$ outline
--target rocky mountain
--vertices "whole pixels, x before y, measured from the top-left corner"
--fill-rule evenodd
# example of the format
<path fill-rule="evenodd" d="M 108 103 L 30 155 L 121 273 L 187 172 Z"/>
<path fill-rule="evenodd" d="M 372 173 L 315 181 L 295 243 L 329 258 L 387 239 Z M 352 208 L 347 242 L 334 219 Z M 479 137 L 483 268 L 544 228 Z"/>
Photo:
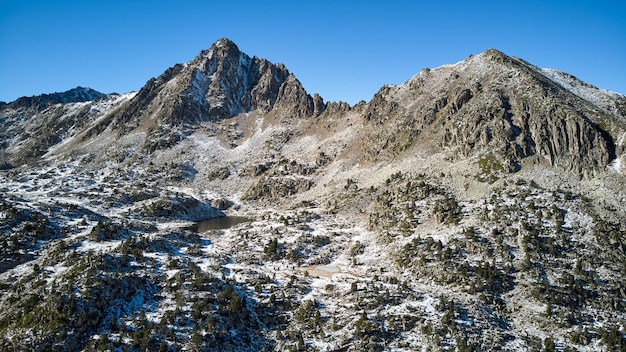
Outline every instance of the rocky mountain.
<path fill-rule="evenodd" d="M 479 55 L 471 57 L 459 64 L 440 68 L 436 70 L 423 70 L 403 85 L 396 87 L 385 87 L 375 95 L 364 116 L 375 124 L 383 124 L 391 119 L 407 137 L 397 141 L 395 147 L 406 146 L 424 130 L 430 130 L 439 148 L 447 148 L 461 158 L 483 153 L 496 154 L 504 169 L 510 172 L 519 170 L 521 162 L 531 157 L 537 162 L 543 162 L 567 171 L 589 177 L 595 175 L 596 170 L 603 170 L 610 161 L 616 159 L 616 148 L 614 138 L 606 129 L 619 133 L 624 131 L 624 111 L 616 110 L 617 115 L 622 117 L 616 121 L 608 111 L 585 99 L 575 95 L 564 86 L 544 75 L 538 70 L 519 59 L 511 58 L 495 50 L 489 50 Z M 614 99 L 616 106 L 619 99 Z M 392 138 L 398 139 L 395 133 Z"/>
<path fill-rule="evenodd" d="M 249 56 L 241 52 L 233 42 L 227 39 L 219 39 L 210 49 L 201 51 L 195 59 L 184 65 L 180 64 L 170 68 L 157 78 L 150 80 L 127 106 L 117 111 L 95 128 L 100 129 L 108 125 L 119 126 L 121 133 L 140 127 L 153 128 L 151 132 L 155 138 L 163 137 L 169 131 L 169 127 L 191 125 L 206 121 L 217 121 L 229 118 L 245 112 L 256 111 L 263 113 L 279 111 L 282 116 L 300 118 L 315 116 L 324 111 L 325 105 L 320 96 L 310 97 L 299 82 L 282 64 L 275 65 L 264 59 Z"/>
<path fill-rule="evenodd" d="M 0 200 L 0 345 L 2 350 L 257 350 L 406 350 L 559 350 L 598 351 L 626 350 L 626 265 L 626 171 L 626 96 L 595 88 L 563 72 L 541 68 L 491 49 L 452 65 L 422 70 L 402 85 L 382 87 L 370 101 L 351 106 L 341 102 L 325 103 L 316 93 L 312 97 L 284 66 L 244 54 L 229 39 L 221 39 L 187 63 L 174 65 L 134 94 L 103 94 L 84 88 L 0 105 Z M 212 218 L 222 224 L 197 223 Z"/>

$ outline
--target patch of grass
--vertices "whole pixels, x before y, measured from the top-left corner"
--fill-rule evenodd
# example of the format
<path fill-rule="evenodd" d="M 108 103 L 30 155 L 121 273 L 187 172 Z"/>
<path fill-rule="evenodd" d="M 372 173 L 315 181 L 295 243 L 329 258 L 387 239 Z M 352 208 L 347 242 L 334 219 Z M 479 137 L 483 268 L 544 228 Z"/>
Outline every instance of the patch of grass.
<path fill-rule="evenodd" d="M 480 169 L 480 174 L 477 175 L 477 179 L 482 182 L 486 182 L 493 183 L 499 179 L 498 175 L 505 171 L 505 167 L 498 159 L 495 155 L 490 153 L 480 157 L 478 161 L 478 165 Z"/>

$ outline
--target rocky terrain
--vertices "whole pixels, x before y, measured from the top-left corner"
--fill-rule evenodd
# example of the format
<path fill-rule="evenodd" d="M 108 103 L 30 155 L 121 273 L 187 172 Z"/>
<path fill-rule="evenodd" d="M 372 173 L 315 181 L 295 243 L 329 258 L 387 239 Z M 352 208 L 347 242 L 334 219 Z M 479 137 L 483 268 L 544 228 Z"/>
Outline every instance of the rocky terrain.
<path fill-rule="evenodd" d="M 452 65 L 422 70 L 403 84 L 383 86 L 371 101 L 351 106 L 342 102 L 324 102 L 318 94 L 310 95 L 286 66 L 244 54 L 229 39 L 221 39 L 188 63 L 174 65 L 137 92 L 106 95 L 87 88 L 0 103 L 0 350 L 73 351 L 291 350 L 296 351 L 495 351 L 626 351 L 626 113 L 626 96 L 593 87 L 563 72 L 539 67 L 491 49 Z M 216 227 L 201 221 L 225 216 L 236 223 Z"/>

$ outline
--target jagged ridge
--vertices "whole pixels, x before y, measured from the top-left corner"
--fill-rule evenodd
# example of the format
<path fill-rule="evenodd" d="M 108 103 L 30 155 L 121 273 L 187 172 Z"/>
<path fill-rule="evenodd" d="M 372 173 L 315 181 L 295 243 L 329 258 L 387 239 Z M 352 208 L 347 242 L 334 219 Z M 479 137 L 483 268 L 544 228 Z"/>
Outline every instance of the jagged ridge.
<path fill-rule="evenodd" d="M 53 93 L 30 97 L 22 97 L 8 104 L 0 105 L 0 108 L 25 109 L 30 109 L 41 110 L 46 108 L 51 105 L 61 103 L 68 103 L 92 101 L 104 95 L 105 94 L 92 89 L 79 86 L 64 92 Z"/>

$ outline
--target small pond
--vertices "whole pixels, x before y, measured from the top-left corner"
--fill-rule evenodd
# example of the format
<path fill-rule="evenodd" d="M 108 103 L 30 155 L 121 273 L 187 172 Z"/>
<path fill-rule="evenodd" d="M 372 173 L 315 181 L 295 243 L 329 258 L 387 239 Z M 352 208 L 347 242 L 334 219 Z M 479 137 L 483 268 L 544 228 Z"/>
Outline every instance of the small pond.
<path fill-rule="evenodd" d="M 241 216 L 227 216 L 223 217 L 218 217 L 205 220 L 199 221 L 187 228 L 190 230 L 198 233 L 202 233 L 210 230 L 214 230 L 227 229 L 235 226 L 242 223 L 251 222 L 253 219 L 249 217 Z"/>

